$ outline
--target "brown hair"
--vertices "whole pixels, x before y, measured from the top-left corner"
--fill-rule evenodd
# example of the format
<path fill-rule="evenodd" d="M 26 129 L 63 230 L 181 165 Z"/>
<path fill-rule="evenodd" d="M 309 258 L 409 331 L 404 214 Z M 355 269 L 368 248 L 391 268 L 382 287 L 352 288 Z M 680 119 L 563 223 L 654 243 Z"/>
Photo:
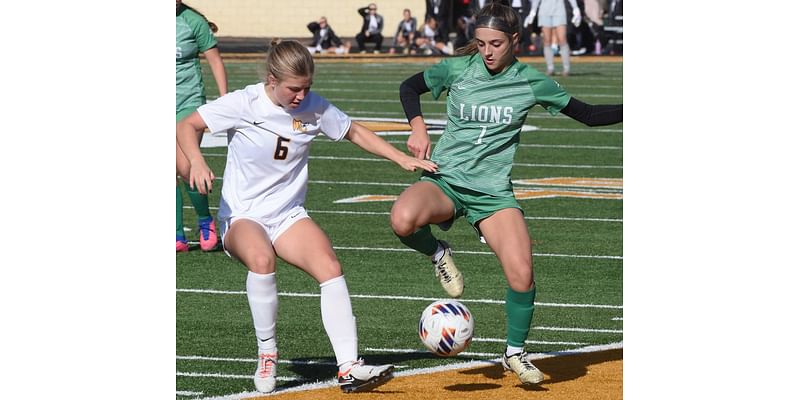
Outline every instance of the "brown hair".
<path fill-rule="evenodd" d="M 294 40 L 282 41 L 276 38 L 271 41 L 271 45 L 266 57 L 267 71 L 268 76 L 272 75 L 279 81 L 283 81 L 291 76 L 298 77 L 311 77 L 314 73 L 314 63 L 311 55 L 305 46 Z"/>
<path fill-rule="evenodd" d="M 204 19 L 206 20 L 212 33 L 216 33 L 218 30 L 218 26 L 213 22 L 209 21 L 207 17 L 199 11 L 196 9 L 185 4 L 185 3 L 181 2 L 181 6 L 192 11 L 193 11 L 199 15 Z"/>
<path fill-rule="evenodd" d="M 499 2 L 492 2 L 485 6 L 475 14 L 476 25 L 475 28 L 488 28 L 498 30 L 503 32 L 508 36 L 510 41 L 514 33 L 519 34 L 519 18 L 516 12 L 511 8 Z M 465 46 L 459 48 L 454 52 L 458 56 L 474 54 L 478 52 L 476 39 L 472 38 Z"/>

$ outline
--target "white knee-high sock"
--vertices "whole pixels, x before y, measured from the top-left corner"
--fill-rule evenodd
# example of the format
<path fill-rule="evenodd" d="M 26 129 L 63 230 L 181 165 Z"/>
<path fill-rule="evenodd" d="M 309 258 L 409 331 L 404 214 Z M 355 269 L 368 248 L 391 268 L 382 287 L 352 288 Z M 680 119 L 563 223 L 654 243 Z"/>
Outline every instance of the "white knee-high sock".
<path fill-rule="evenodd" d="M 276 341 L 275 336 L 278 300 L 275 273 L 265 274 L 259 274 L 249 271 L 247 276 L 246 285 L 246 290 L 258 343 L 259 351 L 262 352 L 273 353 L 276 349 Z"/>
<path fill-rule="evenodd" d="M 543 46 L 543 52 L 547 67 L 547 72 L 552 72 L 554 69 L 554 58 L 553 51 L 549 44 Z"/>
<path fill-rule="evenodd" d="M 348 289 L 343 275 L 324 282 L 320 284 L 321 292 L 321 311 L 323 324 L 331 342 L 340 370 L 345 363 L 357 360 L 357 341 L 356 322 L 353 314 Z"/>
<path fill-rule="evenodd" d="M 564 72 L 569 73 L 570 71 L 570 62 L 571 50 L 569 44 L 565 44 L 560 46 L 560 52 L 562 59 L 562 63 Z"/>

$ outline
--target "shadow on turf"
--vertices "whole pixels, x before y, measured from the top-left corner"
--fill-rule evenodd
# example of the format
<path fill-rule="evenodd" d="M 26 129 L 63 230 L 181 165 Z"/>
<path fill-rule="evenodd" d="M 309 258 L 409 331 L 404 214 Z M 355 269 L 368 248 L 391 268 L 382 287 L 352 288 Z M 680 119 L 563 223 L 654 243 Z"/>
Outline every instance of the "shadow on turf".
<path fill-rule="evenodd" d="M 579 353 L 536 360 L 532 362 L 549 378 L 544 380 L 541 384 L 550 384 L 573 380 L 586 375 L 589 365 L 598 364 L 611 361 L 623 360 L 623 349 L 614 349 L 605 351 L 585 353 Z M 461 374 L 470 375 L 480 374 L 489 379 L 503 379 L 505 373 L 501 364 L 488 366 L 461 371 Z M 474 384 L 470 385 L 454 385 L 445 389 L 458 391 L 469 390 L 490 390 L 495 388 L 489 387 L 482 389 L 471 388 L 480 385 L 491 386 L 486 384 Z M 547 391 L 547 389 L 537 385 L 524 385 L 520 384 L 516 386 L 529 391 Z M 464 386 L 467 388 L 458 388 Z"/>
<path fill-rule="evenodd" d="M 336 362 L 335 358 L 296 358 L 291 360 L 299 363 L 281 367 L 293 372 L 303 379 L 304 382 L 291 382 L 281 383 L 280 386 L 286 388 L 300 385 L 304 383 L 329 380 L 336 376 L 337 368 L 329 364 Z M 441 360 L 442 358 L 431 353 L 421 351 L 413 353 L 379 354 L 369 354 L 361 355 L 366 363 L 372 365 L 381 365 L 388 364 L 397 365 L 414 360 Z M 325 363 L 328 365 L 308 364 L 304 362 L 310 362 Z M 402 371 L 396 369 L 395 372 Z"/>

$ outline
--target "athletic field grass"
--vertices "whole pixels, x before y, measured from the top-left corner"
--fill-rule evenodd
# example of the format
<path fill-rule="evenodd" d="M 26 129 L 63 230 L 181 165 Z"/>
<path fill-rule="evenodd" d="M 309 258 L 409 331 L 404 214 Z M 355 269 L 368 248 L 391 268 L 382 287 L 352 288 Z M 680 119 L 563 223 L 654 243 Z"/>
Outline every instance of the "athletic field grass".
<path fill-rule="evenodd" d="M 392 233 L 387 216 L 392 202 L 336 202 L 364 195 L 397 195 L 419 177 L 361 150 L 347 141 L 336 143 L 321 137 L 312 144 L 307 208 L 310 216 L 329 234 L 345 272 L 359 331 L 359 352 L 369 364 L 395 363 L 398 373 L 468 361 L 496 359 L 505 346 L 505 280 L 496 257 L 477 238 L 472 228 L 462 218 L 446 233 L 434 227 L 433 234 L 453 245 L 455 261 L 465 276 L 465 291 L 461 301 L 475 314 L 475 338 L 469 348 L 456 358 L 441 358 L 425 351 L 416 333 L 421 311 L 432 301 L 446 297 L 426 257 L 407 250 Z M 512 173 L 532 238 L 537 288 L 536 308 L 527 346 L 529 353 L 559 352 L 598 345 L 619 345 L 623 339 L 623 284 L 622 124 L 591 129 L 560 114 L 554 117 L 538 106 L 529 113 Z M 244 287 L 247 269 L 221 252 L 202 253 L 197 244 L 196 217 L 186 196 L 184 223 L 193 229 L 186 235 L 194 243 L 190 252 L 176 255 L 176 398 L 209 398 L 254 391 L 252 376 L 256 366 L 257 347 Z M 317 281 L 280 260 L 277 267 L 279 298 L 277 337 L 279 346 L 278 391 L 317 382 L 331 381 L 336 371 L 334 355 L 321 323 Z M 317 62 L 313 88 L 356 120 L 399 119 L 405 117 L 397 96 L 400 82 L 431 64 L 378 61 L 373 63 Z M 574 62 L 571 77 L 555 79 L 572 95 L 588 103 L 622 103 L 622 61 L 616 62 Z M 235 90 L 260 80 L 264 69 L 262 62 L 226 61 L 230 89 Z M 227 150 L 221 146 L 202 149 L 217 177 L 222 178 Z M 428 93 L 421 99 L 426 119 L 444 119 L 445 95 L 435 102 Z M 207 67 L 203 64 L 209 99 L 216 98 L 216 87 Z M 404 135 L 383 136 L 400 149 L 406 151 Z M 216 215 L 222 179 L 211 194 L 212 213 Z M 533 66 L 543 71 L 542 59 L 534 59 Z"/>

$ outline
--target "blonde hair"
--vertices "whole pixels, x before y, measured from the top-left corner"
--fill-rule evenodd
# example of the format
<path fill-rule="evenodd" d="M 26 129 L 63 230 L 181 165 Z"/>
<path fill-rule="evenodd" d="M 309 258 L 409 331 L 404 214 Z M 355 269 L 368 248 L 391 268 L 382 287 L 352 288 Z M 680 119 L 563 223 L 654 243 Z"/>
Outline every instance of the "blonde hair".
<path fill-rule="evenodd" d="M 312 77 L 314 73 L 314 63 L 311 55 L 305 46 L 294 40 L 282 41 L 276 38 L 271 41 L 271 45 L 266 57 L 267 71 L 268 76 L 271 75 L 280 82 L 290 77 Z"/>
<path fill-rule="evenodd" d="M 520 25 L 518 14 L 512 8 L 497 2 L 492 2 L 485 6 L 475 14 L 476 28 L 488 28 L 498 30 L 504 32 L 508 37 L 511 42 L 514 33 L 520 34 L 519 24 Z M 455 54 L 459 56 L 476 54 L 478 51 L 476 38 L 473 38 L 464 46 L 456 50 Z M 508 51 L 512 51 L 510 47 Z"/>

